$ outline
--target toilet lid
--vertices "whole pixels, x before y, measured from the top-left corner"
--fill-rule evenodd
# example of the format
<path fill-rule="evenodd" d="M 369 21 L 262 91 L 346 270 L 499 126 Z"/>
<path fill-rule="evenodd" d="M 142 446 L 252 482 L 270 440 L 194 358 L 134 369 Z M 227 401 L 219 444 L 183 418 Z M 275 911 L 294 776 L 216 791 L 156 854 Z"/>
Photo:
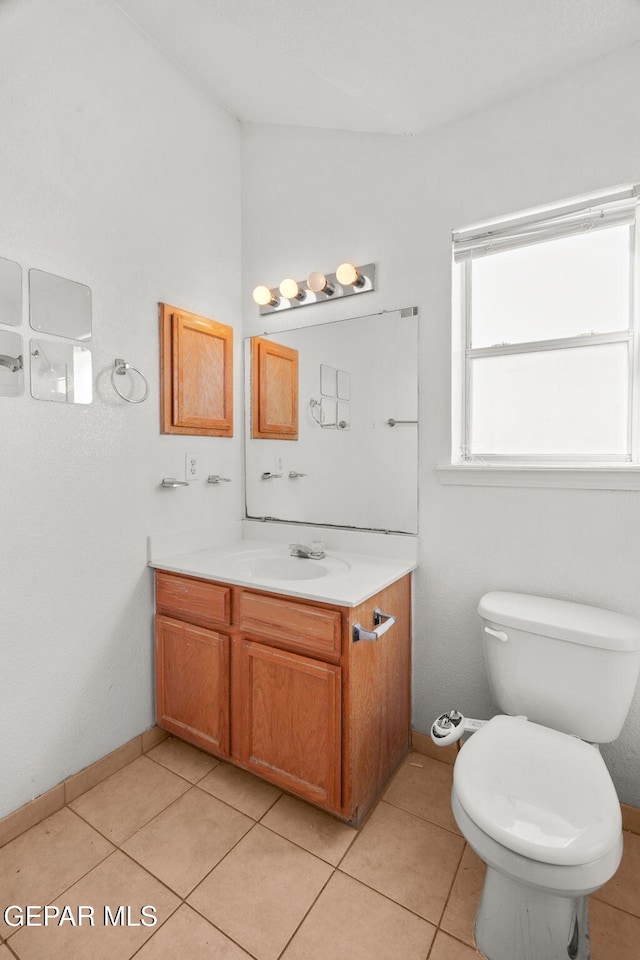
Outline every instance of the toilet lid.
<path fill-rule="evenodd" d="M 507 848 L 535 860 L 552 864 L 575 865 L 591 862 L 607 854 L 616 842 L 621 832 L 621 810 L 614 786 L 598 750 L 581 740 L 518 717 L 496 716 L 470 737 L 459 753 L 454 768 L 454 789 L 464 810 L 483 831 Z"/>

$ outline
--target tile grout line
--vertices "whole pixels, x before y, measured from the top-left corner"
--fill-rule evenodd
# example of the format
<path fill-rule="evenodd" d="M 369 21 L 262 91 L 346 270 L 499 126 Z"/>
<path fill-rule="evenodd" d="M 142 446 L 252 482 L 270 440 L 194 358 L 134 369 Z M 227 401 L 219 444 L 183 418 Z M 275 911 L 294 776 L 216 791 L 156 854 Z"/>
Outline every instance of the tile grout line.
<path fill-rule="evenodd" d="M 335 875 L 337 871 L 334 867 L 329 876 L 310 905 L 297 925 L 283 948 L 278 954 L 276 960 L 282 957 L 297 934 L 309 914 L 316 904 L 325 889 L 331 880 Z"/>
<path fill-rule="evenodd" d="M 404 904 L 379 890 L 360 878 L 351 874 L 340 868 L 336 868 L 336 872 L 355 881 L 375 893 L 421 920 L 429 924 L 433 927 L 437 929 L 440 924 L 418 913 L 412 908 Z"/>
<path fill-rule="evenodd" d="M 381 797 L 379 803 L 387 803 L 388 805 L 417 817 L 422 820 L 440 828 L 457 837 L 464 840 L 464 836 L 461 832 L 429 818 L 392 801 L 388 800 L 384 797 Z"/>

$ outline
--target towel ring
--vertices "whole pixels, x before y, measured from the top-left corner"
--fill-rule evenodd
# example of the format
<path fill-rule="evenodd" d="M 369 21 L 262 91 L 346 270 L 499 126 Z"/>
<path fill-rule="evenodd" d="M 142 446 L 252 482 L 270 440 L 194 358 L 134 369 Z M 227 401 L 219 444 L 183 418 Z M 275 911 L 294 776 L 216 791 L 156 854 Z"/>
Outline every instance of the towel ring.
<path fill-rule="evenodd" d="M 141 371 L 122 359 L 118 358 L 114 360 L 114 367 L 111 372 L 111 379 L 115 392 L 124 400 L 130 403 L 142 403 L 148 398 L 150 389 L 148 381 Z M 144 395 L 140 399 L 135 399 L 125 396 L 120 390 L 116 381 L 116 376 L 122 376 L 126 375 L 127 371 L 132 371 L 138 374 L 144 383 L 145 387 Z"/>

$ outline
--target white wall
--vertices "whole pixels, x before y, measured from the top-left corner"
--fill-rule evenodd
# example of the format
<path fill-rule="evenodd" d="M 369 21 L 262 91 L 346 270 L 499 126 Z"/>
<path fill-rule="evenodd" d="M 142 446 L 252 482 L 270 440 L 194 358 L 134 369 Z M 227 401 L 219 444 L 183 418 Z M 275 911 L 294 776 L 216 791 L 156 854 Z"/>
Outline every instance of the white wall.
<path fill-rule="evenodd" d="M 640 494 L 629 492 L 440 486 L 435 469 L 450 453 L 450 251 L 451 228 L 637 179 L 640 175 L 640 137 L 635 96 L 640 78 L 640 48 L 636 46 L 519 98 L 427 136 L 408 139 L 256 125 L 243 129 L 243 278 L 245 329 L 249 335 L 270 328 L 250 301 L 250 289 L 259 282 L 275 285 L 284 276 L 303 277 L 313 270 L 332 271 L 341 260 L 378 263 L 379 286 L 363 306 L 359 298 L 310 309 L 315 323 L 322 308 L 327 319 L 416 303 L 421 309 L 421 461 L 420 465 L 421 565 L 415 581 L 414 726 L 426 733 L 435 715 L 454 706 L 471 716 L 489 716 L 494 710 L 484 671 L 476 606 L 480 596 L 489 589 L 509 589 L 568 598 L 640 615 Z M 603 751 L 623 800 L 640 806 L 640 699 L 638 695 L 620 740 Z"/>
<path fill-rule="evenodd" d="M 0 817 L 152 725 L 152 578 L 146 564 L 146 535 L 194 528 L 213 530 L 224 520 L 241 517 L 242 422 L 239 408 L 234 439 L 164 437 L 159 434 L 158 341 L 157 301 L 166 301 L 236 326 L 239 319 L 240 259 L 240 135 L 238 123 L 214 105 L 107 0 L 6 0 L 0 6 L 0 255 L 20 262 L 25 272 L 31 265 L 90 285 L 93 294 L 95 402 L 86 407 L 40 402 L 28 396 L 0 399 L 0 661 Z M 123 403 L 112 391 L 108 375 L 115 357 L 124 357 L 143 371 L 152 385 L 148 402 L 136 406 Z M 158 489 L 162 476 L 184 476 L 185 452 L 201 452 L 203 474 L 219 472 L 235 482 L 208 487 L 204 481 L 176 491 Z M 236 350 L 236 399 L 240 400 L 241 349 Z M 29 338 L 27 314 L 18 332 Z"/>

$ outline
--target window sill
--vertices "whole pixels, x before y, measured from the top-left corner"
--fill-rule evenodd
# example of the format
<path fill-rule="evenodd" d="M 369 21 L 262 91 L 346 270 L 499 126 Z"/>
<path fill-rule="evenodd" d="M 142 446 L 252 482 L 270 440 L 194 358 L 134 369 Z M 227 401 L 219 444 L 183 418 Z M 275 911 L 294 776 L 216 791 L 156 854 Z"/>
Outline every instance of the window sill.
<path fill-rule="evenodd" d="M 446 485 L 474 485 L 590 489 L 613 490 L 640 490 L 640 465 L 635 464 L 615 465 L 552 465 L 496 464 L 461 463 L 441 465 L 436 468 L 440 482 Z"/>

